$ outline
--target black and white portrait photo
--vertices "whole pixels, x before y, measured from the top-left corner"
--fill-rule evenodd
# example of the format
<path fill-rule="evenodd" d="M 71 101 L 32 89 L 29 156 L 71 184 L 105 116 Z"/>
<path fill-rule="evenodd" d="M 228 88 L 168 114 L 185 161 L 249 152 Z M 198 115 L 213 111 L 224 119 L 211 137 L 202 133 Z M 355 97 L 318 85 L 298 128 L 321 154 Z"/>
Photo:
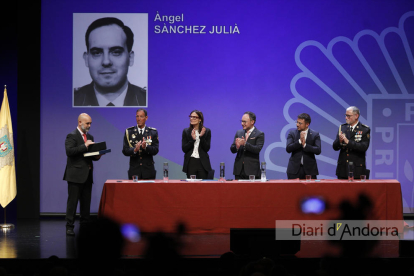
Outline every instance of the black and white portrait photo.
<path fill-rule="evenodd" d="M 81 107 L 132 107 L 148 107 L 148 91 L 147 87 L 148 77 L 148 14 L 141 13 L 129 14 L 100 14 L 74 13 L 73 18 L 73 107 Z"/>

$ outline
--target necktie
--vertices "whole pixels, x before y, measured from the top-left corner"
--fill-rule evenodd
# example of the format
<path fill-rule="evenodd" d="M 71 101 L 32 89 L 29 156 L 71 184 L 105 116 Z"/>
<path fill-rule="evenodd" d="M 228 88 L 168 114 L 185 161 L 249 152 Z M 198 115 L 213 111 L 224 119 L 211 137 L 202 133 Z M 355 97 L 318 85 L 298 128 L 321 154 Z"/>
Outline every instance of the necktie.
<path fill-rule="evenodd" d="M 105 106 L 116 106 L 111 102 L 110 102 Z"/>
<path fill-rule="evenodd" d="M 249 133 L 251 132 L 247 131 L 246 134 L 245 140 L 247 141 L 249 136 Z"/>
<path fill-rule="evenodd" d="M 85 144 L 87 140 L 86 134 L 82 134 L 84 139 Z"/>

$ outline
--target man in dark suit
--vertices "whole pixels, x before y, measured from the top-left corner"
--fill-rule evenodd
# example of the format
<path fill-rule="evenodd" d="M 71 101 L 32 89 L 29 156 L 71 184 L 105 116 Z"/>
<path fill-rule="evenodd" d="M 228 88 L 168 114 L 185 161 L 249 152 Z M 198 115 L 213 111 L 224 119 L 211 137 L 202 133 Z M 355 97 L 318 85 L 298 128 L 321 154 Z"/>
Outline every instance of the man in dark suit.
<path fill-rule="evenodd" d="M 127 77 L 129 66 L 133 66 L 134 60 L 134 53 L 132 50 L 134 40 L 134 36 L 130 28 L 117 18 L 108 17 L 98 19 L 89 26 L 86 32 L 85 39 L 87 51 L 83 55 L 84 60 L 93 81 L 91 83 L 80 88 L 75 88 L 74 95 L 74 106 L 147 106 L 147 94 L 146 90 L 134 85 L 130 84 Z"/>
<path fill-rule="evenodd" d="M 296 125 L 297 129 L 289 132 L 286 145 L 286 151 L 291 154 L 287 169 L 287 173 L 288 179 L 305 179 L 306 175 L 311 175 L 312 179 L 316 179 L 319 173 L 315 156 L 321 154 L 321 141 L 319 133 L 309 128 L 311 121 L 311 117 L 305 113 L 298 115 Z"/>
<path fill-rule="evenodd" d="M 249 179 L 249 175 L 255 175 L 255 178 L 260 178 L 260 164 L 259 155 L 262 148 L 264 144 L 264 133 L 258 130 L 255 126 L 256 119 L 256 115 L 252 112 L 245 112 L 242 118 L 241 122 L 243 129 L 236 132 L 233 143 L 230 148 L 231 152 L 237 154 L 235 160 L 233 172 L 235 179 Z"/>
<path fill-rule="evenodd" d="M 340 150 L 336 172 L 338 179 L 348 179 L 349 170 L 348 163 L 353 161 L 354 169 L 354 178 L 359 179 L 361 175 L 366 175 L 366 162 L 365 155 L 370 143 L 370 128 L 366 125 L 359 123 L 360 110 L 356 106 L 352 106 L 346 109 L 345 120 L 346 118 L 346 124 L 342 124 L 339 128 L 336 138 L 333 144 L 333 149 L 336 151 Z"/>
<path fill-rule="evenodd" d="M 74 230 L 74 223 L 78 201 L 80 202 L 80 223 L 82 224 L 88 222 L 90 215 L 90 207 L 93 177 L 93 160 L 99 160 L 101 156 L 85 157 L 82 155 L 87 152 L 89 145 L 94 144 L 94 137 L 88 133 L 90 129 L 92 121 L 91 117 L 85 113 L 81 113 L 78 118 L 78 125 L 76 129 L 67 135 L 65 142 L 65 146 L 67 158 L 67 163 L 63 179 L 68 182 L 68 196 L 66 212 L 66 235 L 75 235 Z"/>
<path fill-rule="evenodd" d="M 156 175 L 154 164 L 153 156 L 157 154 L 159 150 L 158 131 L 154 128 L 146 126 L 145 122 L 148 118 L 146 109 L 137 109 L 136 116 L 137 125 L 126 129 L 123 141 L 123 148 L 122 153 L 126 156 L 130 156 L 130 166 L 128 172 L 128 178 L 131 179 L 133 175 L 137 175 L 139 179 L 155 179 Z"/>

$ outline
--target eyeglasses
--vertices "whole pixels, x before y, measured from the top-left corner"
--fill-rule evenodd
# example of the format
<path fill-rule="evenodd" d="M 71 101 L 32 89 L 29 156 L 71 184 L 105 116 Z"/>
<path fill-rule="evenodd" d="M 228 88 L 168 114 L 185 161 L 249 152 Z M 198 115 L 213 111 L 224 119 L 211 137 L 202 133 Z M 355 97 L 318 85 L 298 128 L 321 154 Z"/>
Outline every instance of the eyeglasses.
<path fill-rule="evenodd" d="M 304 123 L 296 121 L 297 126 L 298 125 L 302 125 Z"/>
<path fill-rule="evenodd" d="M 346 118 L 349 118 L 355 114 L 347 115 L 349 114 L 345 114 Z"/>
<path fill-rule="evenodd" d="M 199 119 L 199 117 L 197 116 L 189 116 L 190 120 L 193 119 Z"/>
<path fill-rule="evenodd" d="M 240 121 L 242 124 L 246 124 L 247 123 L 251 121 L 248 121 L 240 120 Z"/>

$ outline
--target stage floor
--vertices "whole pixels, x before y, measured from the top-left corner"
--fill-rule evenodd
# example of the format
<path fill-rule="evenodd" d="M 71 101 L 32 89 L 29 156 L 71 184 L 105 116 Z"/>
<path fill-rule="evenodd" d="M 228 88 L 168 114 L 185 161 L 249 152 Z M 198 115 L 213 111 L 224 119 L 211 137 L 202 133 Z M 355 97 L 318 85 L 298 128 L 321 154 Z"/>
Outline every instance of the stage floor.
<path fill-rule="evenodd" d="M 44 218 L 35 220 L 31 219 L 19 220 L 15 223 L 15 228 L 8 231 L 2 231 L 0 242 L 0 258 L 38 259 L 48 258 L 53 255 L 65 259 L 71 259 L 76 257 L 76 237 L 66 236 L 65 231 L 65 223 L 64 219 L 46 219 Z M 230 251 L 230 234 L 187 234 L 182 237 L 183 246 L 181 253 L 184 258 L 218 258 L 224 253 Z M 295 258 L 319 258 L 329 255 L 338 255 L 339 249 L 326 241 L 301 241 L 301 249 L 295 256 Z M 373 250 L 372 256 L 383 258 L 399 258 L 399 243 L 395 241 L 380 241 Z M 135 243 L 127 242 L 123 252 L 123 258 L 131 259 L 136 258 L 142 258 L 146 243 L 145 238 Z M 414 230 L 410 229 L 406 233 L 405 237 L 412 240 Z M 409 225 L 413 225 L 413 221 L 408 221 Z M 78 223 L 76 224 L 75 230 L 79 229 Z"/>

